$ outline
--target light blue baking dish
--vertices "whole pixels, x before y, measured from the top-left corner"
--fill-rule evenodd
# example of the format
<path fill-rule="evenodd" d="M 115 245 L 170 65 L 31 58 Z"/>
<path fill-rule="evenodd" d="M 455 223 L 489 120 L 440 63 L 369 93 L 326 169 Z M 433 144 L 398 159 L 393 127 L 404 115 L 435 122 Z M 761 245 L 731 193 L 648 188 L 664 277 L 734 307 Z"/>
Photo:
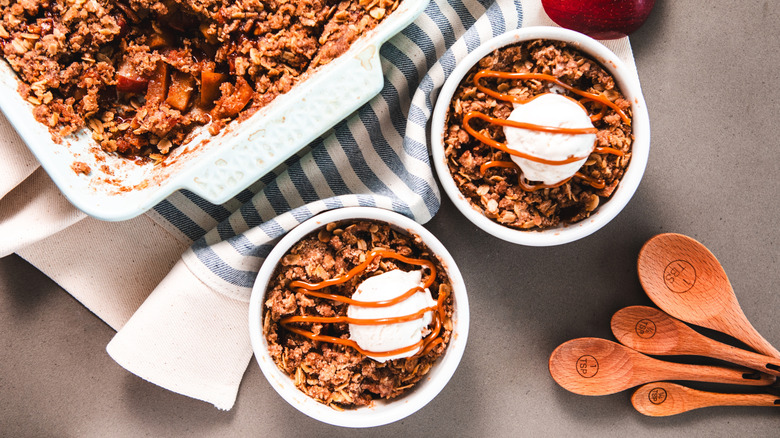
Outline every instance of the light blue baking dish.
<path fill-rule="evenodd" d="M 246 120 L 231 122 L 218 136 L 210 136 L 205 129 L 199 129 L 193 140 L 175 149 L 162 165 L 140 164 L 102 151 L 92 139 L 89 131 L 83 130 L 59 144 L 54 142 L 47 128 L 34 119 L 31 105 L 18 94 L 18 77 L 6 62 L 0 62 L 0 108 L 61 191 L 72 204 L 87 214 L 101 220 L 118 221 L 132 218 L 145 212 L 177 190 L 187 189 L 214 204 L 222 204 L 280 164 L 379 93 L 384 83 L 379 54 L 381 45 L 403 29 L 422 13 L 430 0 L 404 0 L 393 14 L 353 44 L 349 51 L 319 70 Z M 92 168 L 89 175 L 77 174 L 71 167 L 74 161 L 84 162 Z"/>

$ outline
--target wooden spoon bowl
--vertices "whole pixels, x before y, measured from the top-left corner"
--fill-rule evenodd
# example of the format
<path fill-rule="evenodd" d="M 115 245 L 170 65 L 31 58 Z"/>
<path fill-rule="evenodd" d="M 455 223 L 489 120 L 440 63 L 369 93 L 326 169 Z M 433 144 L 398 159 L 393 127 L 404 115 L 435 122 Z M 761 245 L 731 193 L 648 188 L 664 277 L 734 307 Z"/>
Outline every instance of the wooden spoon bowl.
<path fill-rule="evenodd" d="M 723 332 L 740 340 L 763 354 L 780 358 L 780 352 L 758 333 L 748 320 L 740 306 L 724 270 L 713 254 L 699 242 L 689 237 L 678 234 L 667 233 L 658 235 L 648 240 L 640 251 L 637 265 L 640 282 L 647 294 L 656 305 L 670 315 L 683 321 Z"/>
<path fill-rule="evenodd" d="M 552 352 L 549 361 L 549 369 L 552 377 L 559 385 L 572 392 L 583 395 L 604 395 L 616 393 L 645 383 L 662 380 L 687 380 L 760 386 L 772 384 L 776 378 L 762 373 L 721 367 L 673 363 L 655 359 L 612 341 L 598 338 L 580 338 L 563 343 Z"/>

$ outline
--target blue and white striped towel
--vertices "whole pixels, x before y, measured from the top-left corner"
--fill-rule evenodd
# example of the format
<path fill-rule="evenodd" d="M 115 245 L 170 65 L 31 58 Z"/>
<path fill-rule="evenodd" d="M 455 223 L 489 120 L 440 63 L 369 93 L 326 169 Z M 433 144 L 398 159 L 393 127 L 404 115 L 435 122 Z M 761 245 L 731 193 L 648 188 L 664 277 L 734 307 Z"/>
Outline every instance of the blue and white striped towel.
<path fill-rule="evenodd" d="M 171 390 L 212 403 L 223 409 L 231 409 L 252 351 L 246 327 L 249 297 L 256 274 L 277 239 L 300 223 L 322 211 L 345 206 L 375 206 L 393 210 L 423 223 L 434 217 L 440 205 L 440 195 L 433 176 L 426 139 L 428 121 L 439 89 L 458 61 L 485 40 L 523 25 L 552 24 L 542 11 L 540 0 L 433 0 L 418 19 L 380 49 L 385 82 L 381 93 L 324 137 L 289 159 L 285 164 L 224 205 L 214 206 L 188 192 L 177 192 L 149 214 L 174 233 L 195 241 L 179 262 L 111 341 L 106 350 L 120 365 L 143 378 Z M 626 38 L 613 47 L 634 65 Z"/>

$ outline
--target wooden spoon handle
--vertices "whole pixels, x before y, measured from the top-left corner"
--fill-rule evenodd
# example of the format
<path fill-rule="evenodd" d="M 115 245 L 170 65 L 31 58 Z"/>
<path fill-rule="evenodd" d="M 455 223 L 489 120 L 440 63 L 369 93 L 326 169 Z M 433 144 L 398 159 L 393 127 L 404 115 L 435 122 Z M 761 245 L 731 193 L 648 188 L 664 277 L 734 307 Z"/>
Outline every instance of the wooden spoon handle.
<path fill-rule="evenodd" d="M 773 357 L 748 351 L 715 341 L 705 337 L 707 343 L 702 347 L 708 349 L 705 355 L 715 358 L 720 359 L 780 377 L 780 359 Z"/>
<path fill-rule="evenodd" d="M 776 406 L 780 407 L 780 397 L 769 394 L 717 394 L 713 393 L 711 400 L 707 406 Z"/>
<path fill-rule="evenodd" d="M 696 381 L 718 383 L 727 383 L 754 386 L 766 386 L 775 382 L 776 377 L 751 370 L 739 369 L 705 365 L 695 365 L 666 362 L 662 362 L 662 367 L 657 368 L 657 374 L 651 369 L 634 371 L 647 371 L 656 375 L 660 374 L 665 375 L 660 380 L 681 380 Z M 658 379 L 648 378 L 645 382 Z"/>
<path fill-rule="evenodd" d="M 704 407 L 717 406 L 775 406 L 780 407 L 780 397 L 768 394 L 732 394 L 714 393 L 695 390 L 684 386 L 666 382 L 657 382 L 644 385 L 636 390 L 632 396 L 632 405 L 642 414 L 656 417 L 673 415 Z"/>
<path fill-rule="evenodd" d="M 780 359 L 780 352 L 765 339 L 752 325 L 741 310 L 737 315 L 727 314 L 723 314 L 713 319 L 713 323 L 720 327 L 719 330 L 732 336 L 748 345 L 760 353 Z"/>

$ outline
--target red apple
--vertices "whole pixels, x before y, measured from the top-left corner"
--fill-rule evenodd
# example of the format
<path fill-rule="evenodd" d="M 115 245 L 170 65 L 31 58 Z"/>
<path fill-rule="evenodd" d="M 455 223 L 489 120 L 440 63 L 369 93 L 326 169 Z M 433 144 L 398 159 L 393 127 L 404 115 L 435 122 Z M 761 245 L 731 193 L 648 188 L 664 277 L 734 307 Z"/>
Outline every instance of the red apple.
<path fill-rule="evenodd" d="M 655 0 L 542 0 L 542 4 L 546 13 L 554 22 L 563 27 L 578 31 L 597 39 L 612 39 L 624 37 L 636 30 L 644 23 L 653 7 Z"/>

